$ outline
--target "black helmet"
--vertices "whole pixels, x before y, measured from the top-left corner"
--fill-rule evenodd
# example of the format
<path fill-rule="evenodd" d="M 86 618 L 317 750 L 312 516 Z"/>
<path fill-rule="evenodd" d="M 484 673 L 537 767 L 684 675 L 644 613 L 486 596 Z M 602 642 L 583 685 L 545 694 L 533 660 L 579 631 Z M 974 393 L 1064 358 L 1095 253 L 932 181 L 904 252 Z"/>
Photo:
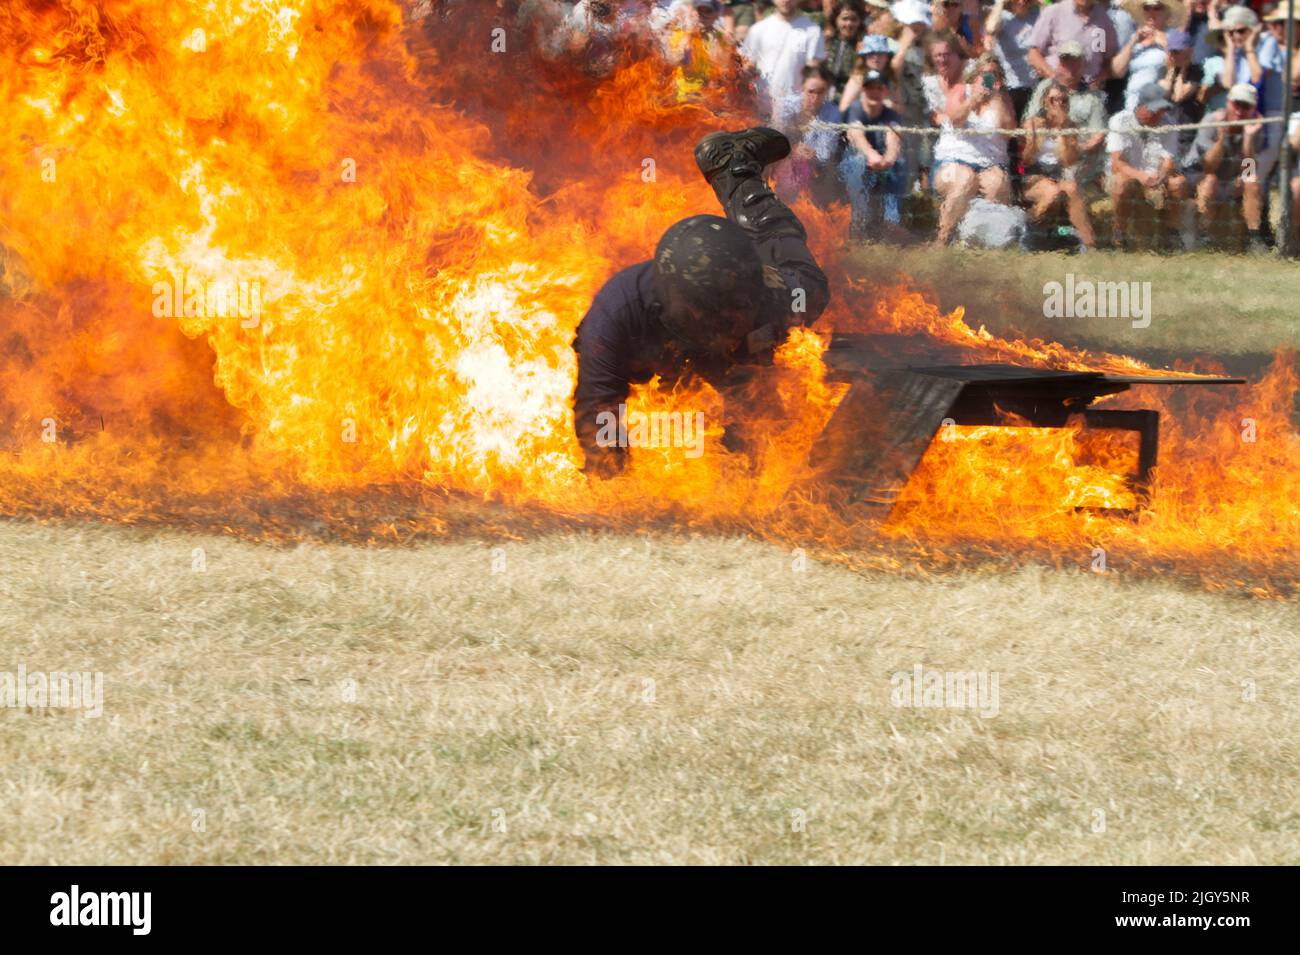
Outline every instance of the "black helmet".
<path fill-rule="evenodd" d="M 744 230 L 727 219 L 710 215 L 696 215 L 677 222 L 664 233 L 655 251 L 655 270 L 664 308 L 661 321 L 670 334 L 690 351 L 714 352 L 731 350 L 755 326 L 755 312 L 763 284 L 763 267 L 754 244 Z"/>

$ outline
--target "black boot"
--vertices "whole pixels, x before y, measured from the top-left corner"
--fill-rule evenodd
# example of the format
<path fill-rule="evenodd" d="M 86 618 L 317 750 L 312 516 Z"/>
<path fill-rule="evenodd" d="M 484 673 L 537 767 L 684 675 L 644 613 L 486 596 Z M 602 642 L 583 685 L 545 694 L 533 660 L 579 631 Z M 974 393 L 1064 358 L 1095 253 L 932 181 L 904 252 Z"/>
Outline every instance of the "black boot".
<path fill-rule="evenodd" d="M 791 149 L 788 138 L 779 131 L 764 127 L 755 127 L 741 132 L 719 132 L 705 137 L 696 145 L 695 156 L 698 167 L 713 188 L 729 219 L 744 228 L 757 241 L 782 235 L 806 239 L 806 232 L 794 213 L 768 187 L 762 173 L 764 167 L 788 156 Z"/>

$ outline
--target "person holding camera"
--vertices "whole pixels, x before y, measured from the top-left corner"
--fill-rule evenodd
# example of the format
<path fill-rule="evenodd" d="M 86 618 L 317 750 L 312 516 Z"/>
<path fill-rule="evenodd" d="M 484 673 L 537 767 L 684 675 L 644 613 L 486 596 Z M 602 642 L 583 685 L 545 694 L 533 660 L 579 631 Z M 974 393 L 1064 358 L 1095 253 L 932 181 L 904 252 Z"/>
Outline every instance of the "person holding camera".
<path fill-rule="evenodd" d="M 937 245 L 947 245 L 970 204 L 977 195 L 994 202 L 1008 203 L 1010 194 L 1007 134 L 996 131 L 1013 128 L 1016 124 L 1001 65 L 995 55 L 986 52 L 963 70 L 962 46 L 951 30 L 937 33 L 928 48 L 936 73 L 926 77 L 926 92 L 931 111 L 931 121 L 942 130 L 935 146 L 932 182 L 941 199 Z"/>

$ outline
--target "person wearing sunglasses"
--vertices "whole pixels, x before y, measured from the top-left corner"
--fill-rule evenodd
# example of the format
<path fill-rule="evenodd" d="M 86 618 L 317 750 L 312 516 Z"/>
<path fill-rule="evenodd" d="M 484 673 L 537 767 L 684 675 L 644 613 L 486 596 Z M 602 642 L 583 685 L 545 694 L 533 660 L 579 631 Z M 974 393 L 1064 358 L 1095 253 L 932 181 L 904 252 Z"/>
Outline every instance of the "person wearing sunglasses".
<path fill-rule="evenodd" d="M 1058 84 L 1066 89 L 1069 95 L 1068 112 L 1071 127 L 1090 130 L 1089 135 L 1076 138 L 1080 155 L 1074 168 L 1073 179 L 1081 188 L 1088 190 L 1101 178 L 1106 158 L 1103 148 L 1107 135 L 1108 116 L 1103 95 L 1089 86 L 1082 78 L 1084 51 L 1076 40 L 1062 44 L 1058 52 L 1059 62 L 1058 76 L 1043 80 L 1037 85 L 1026 109 L 1026 117 L 1032 117 L 1042 114 L 1044 107 L 1044 98 L 1051 89 Z"/>
<path fill-rule="evenodd" d="M 1227 109 L 1228 91 L 1240 83 L 1249 83 L 1258 91 L 1257 108 L 1263 117 L 1281 116 L 1285 64 L 1283 51 L 1272 35 L 1263 30 L 1256 14 L 1246 6 L 1232 6 L 1223 11 L 1218 27 L 1210 34 L 1220 42 L 1221 54 L 1207 59 L 1204 66 L 1201 96 L 1208 112 Z M 1280 151 L 1282 136 L 1277 124 L 1264 124 L 1257 144 L 1256 173 L 1265 190 L 1265 200 L 1267 204 L 1267 185 Z"/>
<path fill-rule="evenodd" d="M 1078 234 L 1081 250 L 1085 251 L 1094 247 L 1095 240 L 1084 194 L 1075 174 L 1083 157 L 1078 136 L 1062 135 L 1057 131 L 1072 126 L 1069 110 L 1070 90 L 1058 81 L 1048 81 L 1050 85 L 1043 96 L 1041 112 L 1027 120 L 1025 126 L 1026 133 L 1022 156 L 1025 168 L 1024 197 L 1029 204 L 1029 218 L 1041 222 L 1056 207 L 1064 204 L 1070 222 Z"/>

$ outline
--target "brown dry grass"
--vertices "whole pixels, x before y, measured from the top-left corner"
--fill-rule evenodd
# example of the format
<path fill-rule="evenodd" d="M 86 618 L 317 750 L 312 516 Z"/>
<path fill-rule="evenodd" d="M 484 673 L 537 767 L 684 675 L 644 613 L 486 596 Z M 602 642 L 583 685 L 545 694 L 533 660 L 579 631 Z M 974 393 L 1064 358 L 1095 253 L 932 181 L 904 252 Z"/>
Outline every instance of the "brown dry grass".
<path fill-rule="evenodd" d="M 0 669 L 103 671 L 106 712 L 97 720 L 62 711 L 0 710 L 0 851 L 8 862 L 37 863 L 585 863 L 1294 863 L 1300 860 L 1300 814 L 1295 797 L 1300 751 L 1300 606 L 1194 593 L 1161 584 L 1031 568 L 1011 575 L 972 573 L 927 581 L 861 574 L 812 562 L 796 573 L 790 551 L 751 541 L 567 535 L 514 544 L 436 544 L 408 550 L 319 546 L 279 549 L 184 534 L 0 523 Z M 889 676 L 919 663 L 936 669 L 1000 673 L 1000 712 L 989 719 L 964 710 L 894 708 Z M 208 570 L 192 572 L 193 548 L 204 548 Z M 1255 681 L 1257 699 L 1243 700 L 1243 681 Z"/>

